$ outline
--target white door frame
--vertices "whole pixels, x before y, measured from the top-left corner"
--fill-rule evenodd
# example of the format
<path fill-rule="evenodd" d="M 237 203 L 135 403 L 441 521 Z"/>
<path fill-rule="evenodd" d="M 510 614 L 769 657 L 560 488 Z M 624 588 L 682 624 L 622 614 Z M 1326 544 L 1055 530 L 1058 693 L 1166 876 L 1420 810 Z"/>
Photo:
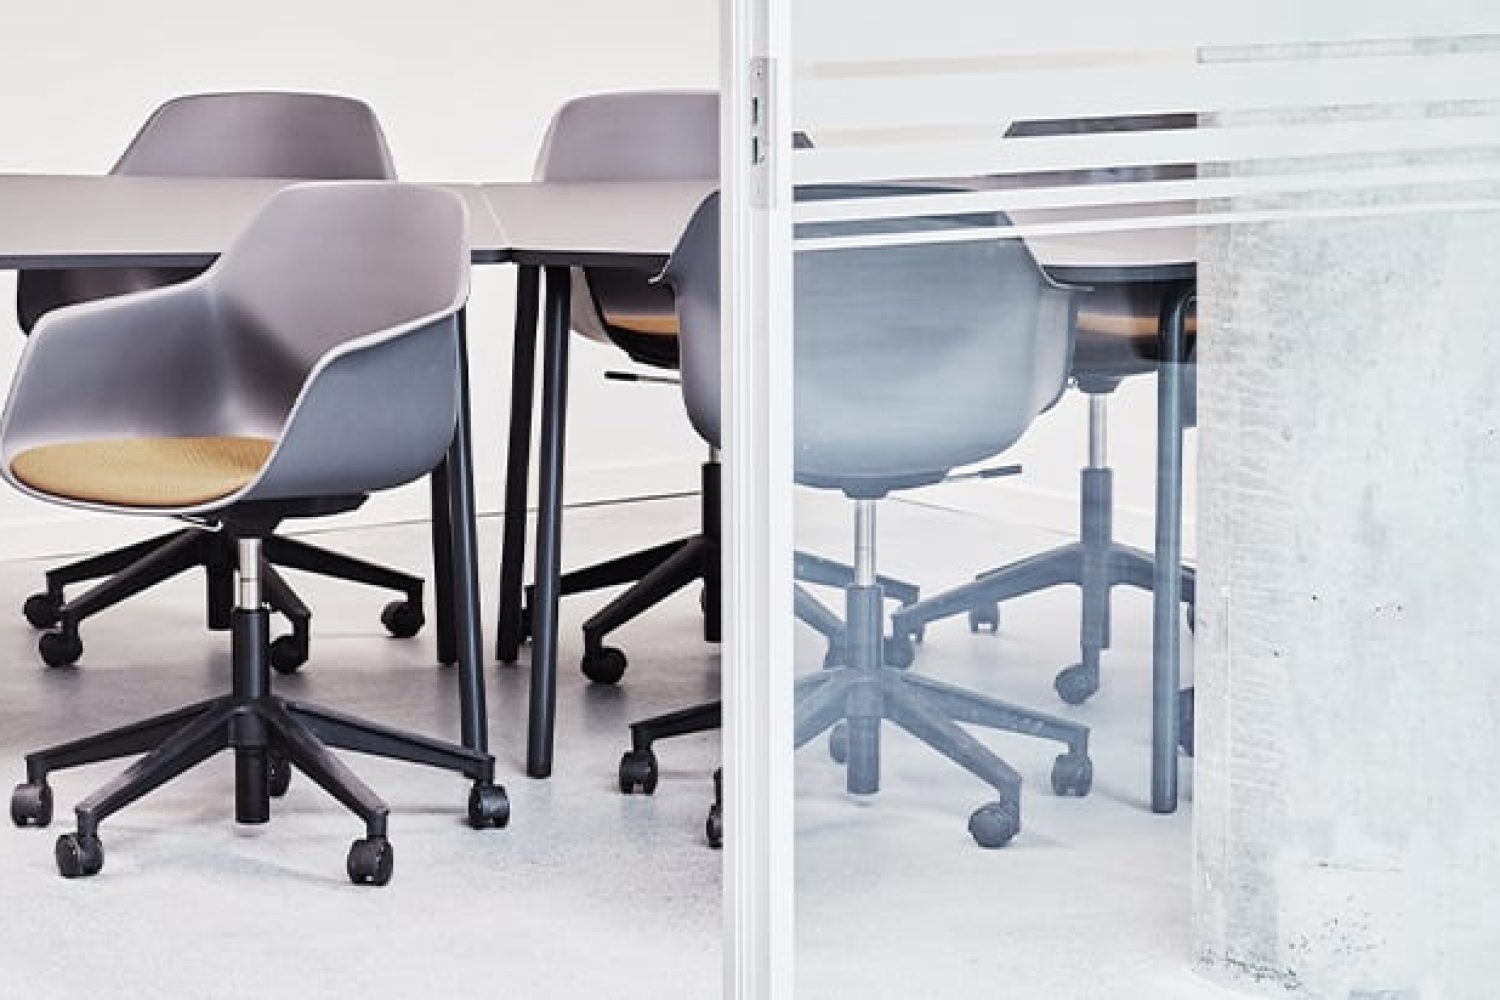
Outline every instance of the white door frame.
<path fill-rule="evenodd" d="M 723 0 L 721 33 L 721 141 L 723 329 L 724 524 L 723 753 L 726 834 L 724 856 L 725 997 L 734 1000 L 790 1000 L 793 994 L 793 769 L 792 639 L 791 314 L 790 128 L 786 101 L 790 91 L 790 0 Z"/>

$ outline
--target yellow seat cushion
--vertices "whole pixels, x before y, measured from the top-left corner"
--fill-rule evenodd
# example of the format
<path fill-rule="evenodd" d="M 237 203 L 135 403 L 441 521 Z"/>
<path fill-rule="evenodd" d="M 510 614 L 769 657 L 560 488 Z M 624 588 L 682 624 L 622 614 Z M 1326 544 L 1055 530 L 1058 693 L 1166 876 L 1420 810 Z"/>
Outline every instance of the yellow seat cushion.
<path fill-rule="evenodd" d="M 678 335 L 678 324 L 675 314 L 610 314 L 604 318 L 608 326 L 625 330 L 633 333 L 656 336 L 670 336 L 674 337 Z"/>
<path fill-rule="evenodd" d="M 1077 313 L 1076 326 L 1080 334 L 1093 334 L 1124 337 L 1157 337 L 1159 332 L 1159 320 L 1158 316 L 1124 312 L 1093 312 L 1081 310 Z M 1196 314 L 1189 313 L 1185 332 L 1195 335 L 1197 327 Z"/>
<path fill-rule="evenodd" d="M 209 502 L 232 494 L 251 481 L 267 461 L 275 442 L 253 437 L 217 436 L 97 439 L 53 444 L 25 450 L 12 459 L 11 470 L 16 478 L 37 491 L 70 499 L 135 507 L 183 507 Z"/>

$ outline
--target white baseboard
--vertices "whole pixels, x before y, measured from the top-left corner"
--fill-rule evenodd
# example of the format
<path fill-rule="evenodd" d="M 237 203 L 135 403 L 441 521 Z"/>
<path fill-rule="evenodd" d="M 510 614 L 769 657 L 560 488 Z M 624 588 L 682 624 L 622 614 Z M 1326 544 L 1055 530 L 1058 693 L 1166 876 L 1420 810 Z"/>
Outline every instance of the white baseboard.
<path fill-rule="evenodd" d="M 1076 490 L 1053 489 L 1020 479 L 944 484 L 907 494 L 904 498 L 924 505 L 1037 528 L 1074 537 L 1079 529 L 1079 497 Z M 1154 511 L 1147 507 L 1116 503 L 1113 513 L 1113 534 L 1116 540 L 1145 549 L 1153 547 L 1155 527 Z M 1183 522 L 1184 555 L 1190 559 L 1195 551 L 1196 519 L 1188 515 Z"/>
<path fill-rule="evenodd" d="M 37 504 L 36 516 L 0 523 L 0 554 L 11 560 L 67 557 L 101 550 L 172 530 L 178 521 L 85 513 Z M 1078 530 L 1078 497 L 1076 491 L 1052 489 L 1018 481 L 947 484 L 907 495 L 907 500 L 1069 535 Z M 658 463 L 568 470 L 564 502 L 576 505 L 694 492 L 699 486 L 699 466 L 688 462 Z M 426 482 L 377 495 L 358 511 L 330 518 L 312 519 L 288 526 L 291 533 L 425 520 L 430 515 Z M 1155 529 L 1152 510 L 1132 505 L 1117 505 L 1113 517 L 1116 538 L 1143 547 L 1150 547 Z M 497 475 L 476 482 L 476 506 L 481 515 L 497 514 L 502 510 L 503 481 Z M 1185 546 L 1191 554 L 1196 526 L 1190 518 L 1184 525 Z M 528 505 L 535 508 L 534 490 Z"/>
<path fill-rule="evenodd" d="M 9 560 L 66 558 L 103 550 L 182 527 L 173 519 L 88 513 L 37 503 L 25 518 L 0 522 L 0 557 Z M 565 503 L 572 505 L 594 503 L 696 491 L 699 485 L 699 467 L 690 463 L 666 462 L 641 465 L 569 469 L 565 487 Z M 288 534 L 345 527 L 382 525 L 429 518 L 429 494 L 425 481 L 373 496 L 361 509 L 344 515 L 306 520 L 288 525 Z M 480 515 L 497 514 L 502 510 L 504 487 L 503 478 L 495 476 L 476 481 L 476 507 Z M 535 510 L 535 488 L 527 506 Z"/>

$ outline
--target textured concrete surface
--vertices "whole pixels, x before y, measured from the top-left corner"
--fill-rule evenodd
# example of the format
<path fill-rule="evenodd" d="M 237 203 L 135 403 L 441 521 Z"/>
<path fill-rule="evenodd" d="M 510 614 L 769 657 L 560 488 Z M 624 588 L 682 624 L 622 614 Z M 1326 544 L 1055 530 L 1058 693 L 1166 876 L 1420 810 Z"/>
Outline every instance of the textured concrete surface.
<path fill-rule="evenodd" d="M 1500 977 L 1500 834 L 1500 786 L 1487 775 L 1500 747 L 1500 675 L 1490 668 L 1500 631 L 1491 596 L 1500 561 L 1495 512 L 1500 493 L 1499 219 L 1492 214 L 1245 225 L 1203 237 L 1200 360 L 1201 497 L 1195 913 L 1196 954 L 1213 974 L 1276 996 L 1490 998 Z"/>

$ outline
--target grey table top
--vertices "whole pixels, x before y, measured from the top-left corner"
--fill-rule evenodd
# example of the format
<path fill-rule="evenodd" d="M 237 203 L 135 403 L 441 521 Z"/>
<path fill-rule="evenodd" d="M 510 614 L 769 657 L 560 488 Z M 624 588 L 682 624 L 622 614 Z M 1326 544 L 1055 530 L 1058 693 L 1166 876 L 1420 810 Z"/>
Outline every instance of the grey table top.
<path fill-rule="evenodd" d="M 659 261 L 671 252 L 695 209 L 717 185 L 706 181 L 628 181 L 620 182 L 521 182 L 481 184 L 480 188 L 513 258 L 524 263 L 587 263 L 596 258 L 602 262 L 630 258 Z"/>
<path fill-rule="evenodd" d="M 208 263 L 227 247 L 272 194 L 295 181 L 240 178 L 178 178 L 0 174 L 0 269 L 80 267 L 122 265 L 191 265 Z M 438 185 L 461 196 L 469 209 L 471 241 L 476 261 L 502 260 L 505 247 L 482 195 L 474 184 Z"/>
<path fill-rule="evenodd" d="M 1082 204 L 1075 207 L 1057 207 L 1060 191 L 1065 200 L 1077 199 L 1086 202 L 1093 189 L 1131 187 L 1123 182 L 1183 181 L 1192 174 L 1149 176 L 1147 171 L 1083 170 L 966 178 L 961 184 L 964 189 L 988 192 L 997 198 L 1015 225 L 1022 227 L 1045 227 L 1055 232 L 1027 237 L 1028 246 L 1048 270 L 1191 270 L 1197 258 L 1196 200 L 1121 201 L 1111 204 Z M 1049 195 L 1050 207 L 1036 207 L 1038 194 Z M 1007 192 L 1013 192 L 1016 202 L 1009 206 Z"/>
<path fill-rule="evenodd" d="M 0 269 L 207 263 L 227 246 L 274 192 L 295 181 L 239 178 L 176 178 L 0 174 Z M 461 197 L 468 208 L 472 257 L 481 263 L 515 260 L 536 263 L 617 262 L 620 258 L 663 259 L 673 248 L 690 215 L 713 185 L 702 182 L 630 182 L 596 183 L 516 182 L 491 184 L 438 184 Z"/>
<path fill-rule="evenodd" d="M 1082 280 L 1167 280 L 1193 277 L 1197 258 L 1197 229 L 1192 220 L 1197 205 L 1191 201 L 1058 209 L 1017 209 L 1007 213 L 1017 226 L 1077 227 L 1082 231 L 1027 237 L 1027 243 L 1038 261 L 1054 276 Z M 1185 220 L 1180 224 L 1167 224 L 1174 219 Z M 1098 226 L 1118 226 L 1122 228 L 1102 229 Z"/>
<path fill-rule="evenodd" d="M 292 180 L 0 174 L 0 269 L 91 266 L 206 263 L 225 248 L 270 195 Z M 508 261 L 538 264 L 658 262 L 670 253 L 693 210 L 715 185 L 700 181 L 525 182 L 436 184 L 459 195 L 468 206 L 473 260 L 480 263 Z M 1114 268 L 1128 274 L 1190 275 L 1196 252 L 1195 230 L 1188 225 L 1174 228 L 1143 228 L 1048 235 L 1027 240 L 1043 265 L 1053 270 L 1103 273 Z M 1072 223 L 1133 214 L 1145 216 L 1192 212 L 1190 203 L 1090 209 L 1054 209 L 1013 211 L 1012 219 L 1020 225 Z"/>

